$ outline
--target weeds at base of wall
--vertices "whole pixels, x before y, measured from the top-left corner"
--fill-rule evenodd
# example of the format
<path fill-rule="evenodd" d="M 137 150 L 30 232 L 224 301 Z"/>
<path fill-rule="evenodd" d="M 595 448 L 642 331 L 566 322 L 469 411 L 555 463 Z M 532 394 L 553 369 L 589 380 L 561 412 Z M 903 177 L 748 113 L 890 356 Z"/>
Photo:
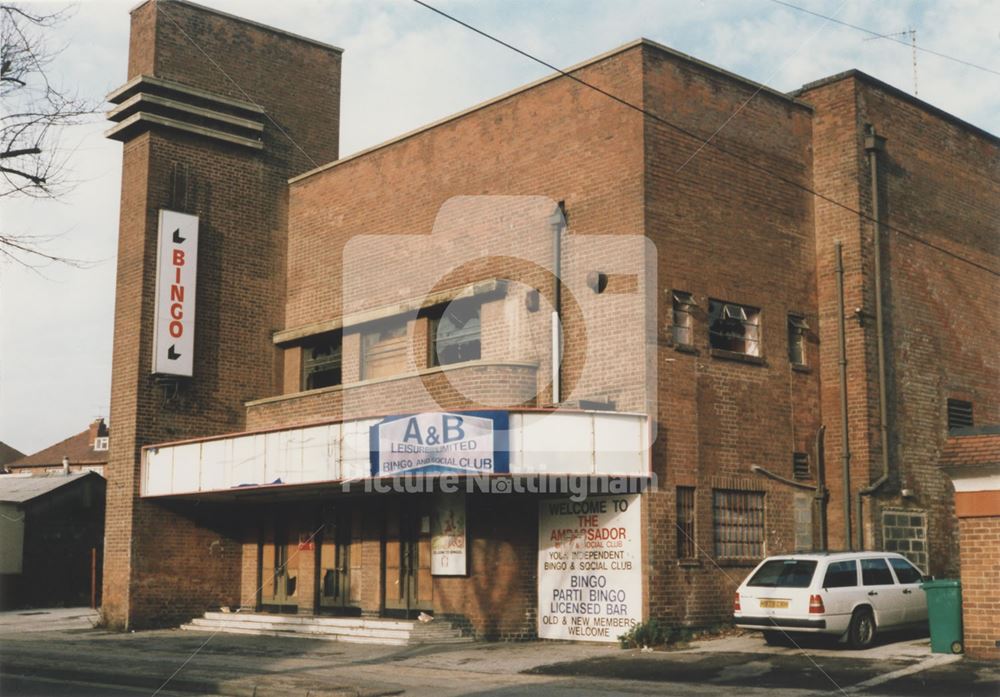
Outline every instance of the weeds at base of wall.
<path fill-rule="evenodd" d="M 617 637 L 622 649 L 662 650 L 667 651 L 689 648 L 691 641 L 709 639 L 742 634 L 742 630 L 737 629 L 728 623 L 714 625 L 706 627 L 667 627 L 655 620 L 643 623 L 637 624 L 628 632 Z"/>

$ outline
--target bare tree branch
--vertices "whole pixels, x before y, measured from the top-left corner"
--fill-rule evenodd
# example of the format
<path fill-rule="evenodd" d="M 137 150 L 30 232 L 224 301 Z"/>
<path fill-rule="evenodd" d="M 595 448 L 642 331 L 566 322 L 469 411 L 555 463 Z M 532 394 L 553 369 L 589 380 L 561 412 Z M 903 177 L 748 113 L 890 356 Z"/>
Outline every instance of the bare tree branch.
<path fill-rule="evenodd" d="M 60 146 L 59 135 L 66 127 L 83 123 L 96 112 L 99 104 L 79 97 L 75 92 L 57 86 L 47 69 L 61 50 L 50 45 L 51 29 L 69 18 L 70 8 L 43 14 L 16 4 L 0 3 L 0 143 L 0 159 L 5 163 L 0 169 L 0 197 L 21 196 L 36 198 L 56 198 L 66 193 L 73 183 L 67 176 L 68 151 Z M 17 233 L 2 228 L 0 232 L 0 259 L 8 258 L 28 266 L 34 265 L 23 260 L 25 256 L 44 262 L 60 262 L 78 266 L 81 262 L 45 252 L 39 246 L 52 239 L 25 232 Z"/>

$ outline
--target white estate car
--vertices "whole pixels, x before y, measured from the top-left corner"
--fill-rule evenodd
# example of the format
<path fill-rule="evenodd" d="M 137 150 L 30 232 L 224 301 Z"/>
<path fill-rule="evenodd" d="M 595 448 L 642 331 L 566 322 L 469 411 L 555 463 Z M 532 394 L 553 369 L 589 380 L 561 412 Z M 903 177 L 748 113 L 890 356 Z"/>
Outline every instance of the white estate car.
<path fill-rule="evenodd" d="M 769 557 L 759 564 L 737 590 L 734 601 L 734 620 L 737 627 L 763 631 L 767 643 L 780 643 L 786 633 L 805 632 L 844 636 L 852 648 L 864 648 L 871 645 L 877 630 L 927 624 L 927 599 L 921 584 L 927 577 L 900 554 L 887 552 L 845 552 L 841 553 L 805 553 Z"/>

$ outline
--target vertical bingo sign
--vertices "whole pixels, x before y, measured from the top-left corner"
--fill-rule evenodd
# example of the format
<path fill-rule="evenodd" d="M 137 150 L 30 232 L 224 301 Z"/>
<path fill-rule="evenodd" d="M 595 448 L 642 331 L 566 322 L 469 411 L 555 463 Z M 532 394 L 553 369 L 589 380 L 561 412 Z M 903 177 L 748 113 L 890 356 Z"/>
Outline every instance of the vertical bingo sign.
<path fill-rule="evenodd" d="M 154 339 L 152 373 L 192 377 L 193 371 L 195 304 L 199 218 L 193 215 L 162 209 L 159 214 Z"/>

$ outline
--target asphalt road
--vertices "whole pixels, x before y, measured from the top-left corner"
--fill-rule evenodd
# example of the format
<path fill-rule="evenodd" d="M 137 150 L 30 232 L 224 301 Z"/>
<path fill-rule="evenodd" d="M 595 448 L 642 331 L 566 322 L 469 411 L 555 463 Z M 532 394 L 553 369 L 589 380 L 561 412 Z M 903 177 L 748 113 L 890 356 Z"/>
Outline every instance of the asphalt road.
<path fill-rule="evenodd" d="M 758 635 L 735 636 L 695 643 L 687 650 L 668 652 L 623 651 L 612 645 L 556 642 L 486 643 L 394 647 L 348 644 L 318 640 L 194 633 L 171 630 L 122 634 L 66 625 L 67 619 L 57 617 L 49 629 L 38 625 L 38 617 L 0 621 L 0 695 L 111 695 L 150 695 L 172 675 L 164 695 L 216 694 L 235 695 L 407 695 L 413 697 L 519 697 L 542 694 L 546 697 L 596 697 L 606 695 L 675 695 L 679 697 L 704 697 L 736 692 L 741 697 L 795 697 L 857 694 L 886 697 L 1000 697 L 1000 665 L 979 663 L 957 656 L 930 654 L 926 637 L 903 637 L 866 651 L 851 651 L 825 642 L 795 647 L 768 647 Z M 20 621 L 36 623 L 30 628 L 16 626 Z"/>

